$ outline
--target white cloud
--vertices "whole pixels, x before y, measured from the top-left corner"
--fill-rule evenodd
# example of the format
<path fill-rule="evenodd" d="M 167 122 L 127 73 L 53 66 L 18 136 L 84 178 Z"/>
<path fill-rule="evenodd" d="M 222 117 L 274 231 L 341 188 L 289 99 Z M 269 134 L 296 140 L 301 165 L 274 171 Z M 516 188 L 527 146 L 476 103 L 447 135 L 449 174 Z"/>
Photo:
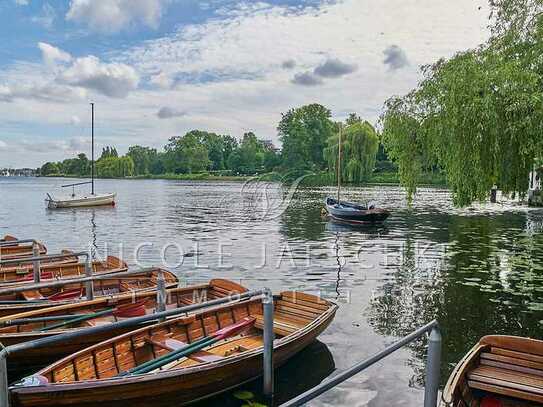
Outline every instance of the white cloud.
<path fill-rule="evenodd" d="M 58 79 L 59 81 L 70 85 L 91 89 L 110 97 L 119 98 L 123 98 L 127 96 L 129 92 L 137 88 L 139 81 L 139 76 L 133 68 L 125 64 L 119 63 L 102 63 L 97 57 L 91 56 L 76 59 L 72 65 L 62 72 Z"/>
<path fill-rule="evenodd" d="M 153 75 L 150 79 L 150 83 L 162 89 L 168 89 L 172 87 L 174 82 L 172 78 L 167 74 L 163 72 L 157 73 L 159 74 Z"/>
<path fill-rule="evenodd" d="M 136 24 L 140 23 L 148 27 L 156 29 L 159 24 L 163 9 L 168 0 L 72 0 L 68 11 L 66 15 L 67 20 L 88 25 L 92 30 L 107 33 L 114 33 Z"/>
<path fill-rule="evenodd" d="M 54 8 L 48 3 L 44 3 L 40 14 L 31 18 L 32 22 L 42 25 L 45 29 L 51 29 L 56 18 L 56 12 Z"/>
<path fill-rule="evenodd" d="M 39 42 L 38 45 L 41 51 L 44 62 L 49 65 L 53 65 L 57 62 L 69 62 L 73 59 L 70 54 L 55 47 L 47 43 Z"/>
<path fill-rule="evenodd" d="M 18 99 L 33 99 L 48 102 L 68 103 L 68 102 L 79 99 L 80 100 L 84 98 L 86 94 L 84 90 L 54 83 L 36 83 L 32 84 L 16 83 L 9 86 L 4 85 L 0 85 L 0 101 L 7 102 L 12 102 Z"/>
<path fill-rule="evenodd" d="M 80 124 L 81 120 L 77 115 L 73 115 L 70 120 L 70 123 L 74 126 L 76 126 Z"/>
<path fill-rule="evenodd" d="M 0 140 L 0 149 L 5 149 L 7 148 L 7 144 L 4 141 Z"/>
<path fill-rule="evenodd" d="M 29 4 L 29 0 L 14 0 L 15 4 L 19 6 L 25 6 Z"/>

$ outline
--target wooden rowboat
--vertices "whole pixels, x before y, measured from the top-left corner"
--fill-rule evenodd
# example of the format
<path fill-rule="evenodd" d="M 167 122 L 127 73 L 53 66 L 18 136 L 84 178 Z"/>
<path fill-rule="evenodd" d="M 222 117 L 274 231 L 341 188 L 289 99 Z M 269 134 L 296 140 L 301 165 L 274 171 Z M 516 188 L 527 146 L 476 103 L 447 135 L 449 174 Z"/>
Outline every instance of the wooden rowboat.
<path fill-rule="evenodd" d="M 0 317 L 66 304 L 72 304 L 76 302 L 85 300 L 85 283 L 70 283 L 64 285 L 61 289 L 55 288 L 46 288 L 39 290 L 30 290 L 7 296 L 3 296 L 0 302 Z M 156 290 L 159 271 L 163 271 L 166 287 L 175 287 L 178 283 L 177 277 L 172 273 L 167 270 L 155 269 L 142 271 L 141 274 L 136 274 L 125 277 L 115 277 L 115 273 L 111 273 L 111 278 L 96 280 L 94 283 L 94 297 L 114 297 L 122 294 L 147 290 Z"/>
<path fill-rule="evenodd" d="M 31 273 L 33 269 L 33 262 L 29 260 L 30 261 L 23 261 L 19 263 L 12 265 L 8 265 L 0 266 L 0 273 L 9 271 L 13 272 L 14 271 L 20 274 L 24 272 L 24 270 L 30 270 Z M 79 261 L 76 255 L 75 256 L 67 257 L 53 258 L 40 261 L 40 266 L 42 269 L 47 265 L 55 264 L 56 265 L 73 263 L 77 263 Z M 60 255 L 66 256 L 74 252 L 70 250 L 62 250 Z M 0 285 L 2 282 L 3 277 L 0 274 Z M 21 260 L 25 260 L 24 256 Z"/>
<path fill-rule="evenodd" d="M 8 245 L 4 244 L 0 246 L 0 260 L 18 259 L 24 257 L 31 257 L 34 255 L 32 243 L 14 243 L 13 245 L 9 244 Z M 47 251 L 46 247 L 42 243 L 38 242 L 39 252 L 40 255 L 46 255 Z M 12 241 L 11 236 L 7 236 L 3 239 L 7 239 L 5 243 Z"/>
<path fill-rule="evenodd" d="M 6 235 L 2 238 L 0 238 L 0 242 L 4 242 L 13 241 L 19 240 L 14 236 L 10 235 Z"/>
<path fill-rule="evenodd" d="M 495 335 L 483 337 L 458 364 L 452 373 L 444 389 L 442 407 L 504 407 L 521 406 L 530 407 L 543 405 L 543 341 L 519 337 Z"/>
<path fill-rule="evenodd" d="M 218 394 L 259 377 L 262 373 L 262 336 L 263 314 L 261 299 L 252 299 L 205 310 L 192 315 L 164 322 L 130 332 L 82 350 L 43 369 L 34 375 L 9 387 L 12 406 L 106 406 L 121 405 L 140 406 L 183 405 Z M 311 295 L 291 292 L 284 292 L 275 297 L 274 329 L 277 337 L 274 343 L 274 365 L 278 367 L 315 340 L 333 320 L 338 305 Z M 118 376 L 128 370 L 160 357 L 188 344 L 192 344 L 247 319 L 256 321 L 246 332 L 221 340 L 210 346 L 148 373 Z"/>
<path fill-rule="evenodd" d="M 40 273 L 42 282 L 61 279 L 72 278 L 85 275 L 85 263 L 80 263 L 74 262 L 74 258 L 70 257 L 64 262 L 57 263 L 57 262 L 46 263 L 40 266 Z M 8 267 L 0 269 L 0 286 L 4 287 L 9 286 L 33 283 L 33 270 L 31 265 L 25 263 L 18 267 Z M 108 256 L 105 261 L 96 261 L 92 262 L 93 274 L 100 273 L 114 273 L 128 270 L 127 263 L 114 256 Z M 4 298 L 0 297 L 0 300 Z"/>
<path fill-rule="evenodd" d="M 157 312 L 157 294 L 153 291 L 148 291 L 114 297 L 103 297 L 88 301 L 52 307 L 40 310 L 36 310 L 0 318 L 0 343 L 7 346 L 74 331 L 124 320 L 136 316 L 140 316 Z M 206 284 L 175 288 L 167 290 L 166 303 L 166 309 L 172 309 L 228 296 L 247 291 L 244 287 L 228 280 L 214 279 Z M 17 363 L 20 359 L 24 360 L 25 367 L 32 365 L 38 365 L 43 366 L 49 362 L 71 354 L 91 345 L 128 331 L 130 329 L 125 329 L 69 340 L 64 340 L 60 345 L 47 347 L 47 353 L 40 349 L 30 350 L 22 354 L 15 354 L 9 358 L 10 367 L 13 362 Z M 140 305 L 135 313 L 109 313 L 82 320 L 53 329 L 50 328 L 61 323 L 66 323 L 68 315 L 79 316 L 92 315 L 106 309 L 112 308 L 122 309 L 133 304 Z"/>

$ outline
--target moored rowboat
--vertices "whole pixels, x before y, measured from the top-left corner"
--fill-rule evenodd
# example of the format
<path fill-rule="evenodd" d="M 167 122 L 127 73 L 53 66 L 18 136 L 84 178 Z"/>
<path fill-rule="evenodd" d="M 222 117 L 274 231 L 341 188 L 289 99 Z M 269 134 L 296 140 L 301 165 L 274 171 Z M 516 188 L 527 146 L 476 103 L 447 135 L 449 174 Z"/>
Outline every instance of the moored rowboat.
<path fill-rule="evenodd" d="M 147 315 L 157 312 L 157 294 L 153 291 L 146 291 L 133 294 L 126 294 L 111 298 L 103 297 L 88 301 L 64 305 L 7 316 L 0 319 L 0 343 L 7 346 L 74 331 L 124 320 L 137 316 Z M 247 288 L 227 280 L 215 279 L 205 284 L 175 288 L 167 290 L 166 301 L 166 309 L 173 309 L 245 292 Z M 75 339 L 68 339 L 63 341 L 56 346 L 49 346 L 46 353 L 43 349 L 35 349 L 19 354 L 15 354 L 9 358 L 8 363 L 17 363 L 22 358 L 26 367 L 30 365 L 44 365 L 52 360 L 60 358 L 80 350 L 86 347 L 128 331 L 124 329 Z M 79 321 L 69 322 L 68 316 L 79 317 Z M 113 309 L 111 314 L 103 310 Z M 125 312 L 129 307 L 131 312 Z"/>
<path fill-rule="evenodd" d="M 85 349 L 42 369 L 35 375 L 10 387 L 10 397 L 13 406 L 57 406 L 70 405 L 91 406 L 107 405 L 156 406 L 172 403 L 179 406 L 212 396 L 254 379 L 262 374 L 262 336 L 263 314 L 261 299 L 252 299 L 210 309 L 186 317 L 178 318 L 130 332 Z M 336 305 L 311 295 L 289 292 L 284 292 L 275 298 L 274 329 L 277 338 L 274 342 L 274 364 L 279 366 L 314 341 L 332 321 L 337 309 Z M 215 341 L 214 335 L 245 321 L 252 323 L 246 331 Z M 168 363 L 146 373 L 125 374 L 137 367 L 151 369 L 166 356 L 181 352 L 187 355 L 178 359 L 167 359 Z M 197 343 L 213 343 L 203 348 L 195 348 Z M 196 351 L 188 354 L 187 345 Z"/>
<path fill-rule="evenodd" d="M 8 296 L 3 296 L 0 302 L 0 317 L 65 304 L 72 304 L 75 302 L 85 300 L 85 283 L 72 283 L 67 283 L 61 288 L 45 288 L 38 290 L 30 290 Z M 94 297 L 108 297 L 113 298 L 119 295 L 133 292 L 156 289 L 157 285 L 159 272 L 163 273 L 166 287 L 172 287 L 177 286 L 178 282 L 177 277 L 172 273 L 168 271 L 156 268 L 151 270 L 144 270 L 140 273 L 124 277 L 115 277 L 115 273 L 111 273 L 111 277 L 106 278 L 94 281 Z M 104 273 L 109 277 L 110 273 Z"/>
<path fill-rule="evenodd" d="M 528 407 L 543 406 L 543 341 L 527 338 L 497 335 L 483 337 L 456 366 L 449 379 L 443 392 L 442 407 L 501 407 L 524 406 Z"/>
<path fill-rule="evenodd" d="M 34 254 L 34 244 L 30 243 L 17 243 L 9 244 L 13 241 L 14 242 L 18 241 L 10 238 L 10 236 L 7 236 L 3 239 L 7 238 L 1 246 L 0 244 L 0 260 L 5 260 L 16 259 L 26 257 L 32 257 Z M 47 251 L 46 247 L 42 243 L 38 242 L 39 255 L 45 255 Z"/>
<path fill-rule="evenodd" d="M 85 275 L 85 263 L 74 263 L 74 257 L 70 257 L 59 263 L 55 262 L 46 263 L 40 266 L 40 273 L 42 282 L 53 279 L 57 280 L 59 279 L 74 278 Z M 23 284 L 33 283 L 33 273 L 32 264 L 24 263 L 20 266 L 13 266 L 0 268 L 0 286 L 25 285 Z M 92 261 L 93 274 L 100 273 L 114 273 L 128 270 L 127 263 L 114 256 L 108 256 L 105 261 Z M 64 254 L 69 254 L 69 252 L 64 252 Z"/>

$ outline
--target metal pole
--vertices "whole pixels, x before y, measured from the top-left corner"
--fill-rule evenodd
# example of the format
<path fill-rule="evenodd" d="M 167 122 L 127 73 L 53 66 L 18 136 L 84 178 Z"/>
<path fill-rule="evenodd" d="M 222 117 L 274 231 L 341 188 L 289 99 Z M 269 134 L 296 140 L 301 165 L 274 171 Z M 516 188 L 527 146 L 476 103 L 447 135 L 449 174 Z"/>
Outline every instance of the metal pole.
<path fill-rule="evenodd" d="M 340 122 L 339 127 L 339 133 L 338 154 L 338 161 L 337 170 L 338 184 L 338 188 L 337 197 L 338 205 L 340 204 L 340 200 L 341 182 L 341 153 L 342 133 L 342 125 Z"/>
<path fill-rule="evenodd" d="M 90 280 L 85 283 L 86 291 L 86 296 L 87 300 L 93 300 L 94 298 L 94 285 L 93 280 Z M 86 277 L 92 277 L 93 275 L 93 266 L 91 260 L 91 256 L 87 256 L 85 264 L 85 273 Z M 114 273 L 112 276 L 114 277 Z"/>
<path fill-rule="evenodd" d="M 94 195 L 94 103 L 90 103 L 91 105 L 91 194 Z"/>
<path fill-rule="evenodd" d="M 0 352 L 0 407 L 10 407 L 9 396 L 8 382 L 7 367 L 7 363 L 6 359 L 7 355 L 7 351 L 2 346 L 2 350 Z"/>
<path fill-rule="evenodd" d="M 439 326 L 435 326 L 431 331 L 429 338 L 427 359 L 426 368 L 425 388 L 424 407 L 436 407 L 438 402 L 438 393 L 440 378 L 440 368 L 442 344 L 442 338 Z"/>
<path fill-rule="evenodd" d="M 157 312 L 161 312 L 166 310 L 166 291 L 164 275 L 162 268 L 158 270 L 157 291 Z"/>
<path fill-rule="evenodd" d="M 41 279 L 40 266 L 40 260 L 38 259 L 40 255 L 39 246 L 38 242 L 34 242 L 33 245 L 33 257 L 37 258 L 33 261 L 33 273 L 34 283 L 40 283 Z"/>
<path fill-rule="evenodd" d="M 274 309 L 273 296 L 270 289 L 264 289 L 263 308 L 264 330 L 263 334 L 264 336 L 263 347 L 263 392 L 264 396 L 270 399 L 273 399 L 274 391 L 274 378 L 273 355 L 274 329 Z"/>

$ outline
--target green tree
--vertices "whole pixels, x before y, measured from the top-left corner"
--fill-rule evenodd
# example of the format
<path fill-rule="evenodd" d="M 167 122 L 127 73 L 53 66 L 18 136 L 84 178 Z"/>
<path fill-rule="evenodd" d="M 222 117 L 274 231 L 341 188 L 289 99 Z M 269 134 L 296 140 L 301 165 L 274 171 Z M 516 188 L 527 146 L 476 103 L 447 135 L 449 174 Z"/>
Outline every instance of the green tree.
<path fill-rule="evenodd" d="M 182 137 L 173 137 L 169 139 L 169 143 L 165 147 L 166 154 L 164 163 L 167 171 L 174 173 L 191 173 L 204 171 L 210 164 L 206 147 L 202 143 L 199 133 L 193 131 L 188 133 Z"/>
<path fill-rule="evenodd" d="M 352 120 L 352 115 L 347 121 L 349 124 L 343 129 L 342 136 L 342 159 L 341 172 L 342 180 L 349 182 L 360 182 L 365 181 L 375 168 L 376 156 L 379 144 L 379 138 L 373 126 L 369 122 L 364 122 L 360 119 Z M 337 132 L 329 137 L 325 151 L 325 157 L 328 163 L 329 169 L 334 171 L 337 175 L 338 151 L 339 140 Z"/>
<path fill-rule="evenodd" d="M 284 166 L 290 169 L 320 169 L 324 168 L 326 163 L 323 154 L 327 139 L 330 137 L 333 131 L 333 124 L 330 119 L 331 115 L 330 110 L 319 104 L 309 104 L 289 111 L 283 115 L 278 127 L 278 134 L 283 145 L 282 156 Z"/>
<path fill-rule="evenodd" d="M 59 174 L 62 172 L 61 171 L 58 164 L 53 162 L 47 162 L 41 167 L 40 172 L 41 176 L 55 175 Z"/>
<path fill-rule="evenodd" d="M 156 149 L 137 145 L 129 147 L 128 151 L 127 156 L 131 157 L 134 163 L 134 171 L 135 175 L 144 175 L 148 174 L 152 172 L 152 166 L 158 158 L 158 154 Z"/>
<path fill-rule="evenodd" d="M 543 98 L 543 3 L 538 0 L 499 0 L 493 2 L 494 21 L 493 34 L 490 40 L 476 49 L 458 54 L 448 60 L 442 60 L 424 69 L 424 79 L 418 87 L 405 97 L 388 100 L 383 118 L 384 142 L 389 154 L 398 164 L 402 183 L 407 187 L 410 199 L 414 194 L 419 176 L 424 167 L 438 165 L 445 172 L 456 205 L 461 206 L 486 199 L 492 187 L 496 185 L 505 193 L 524 195 L 528 187 L 528 175 L 536 158 L 543 154 L 543 110 L 541 106 Z"/>
<path fill-rule="evenodd" d="M 98 177 L 107 178 L 118 178 L 130 176 L 134 175 L 134 163 L 131 157 L 127 156 L 119 157 L 110 156 L 108 157 L 99 159 L 96 163 L 96 172 Z"/>

